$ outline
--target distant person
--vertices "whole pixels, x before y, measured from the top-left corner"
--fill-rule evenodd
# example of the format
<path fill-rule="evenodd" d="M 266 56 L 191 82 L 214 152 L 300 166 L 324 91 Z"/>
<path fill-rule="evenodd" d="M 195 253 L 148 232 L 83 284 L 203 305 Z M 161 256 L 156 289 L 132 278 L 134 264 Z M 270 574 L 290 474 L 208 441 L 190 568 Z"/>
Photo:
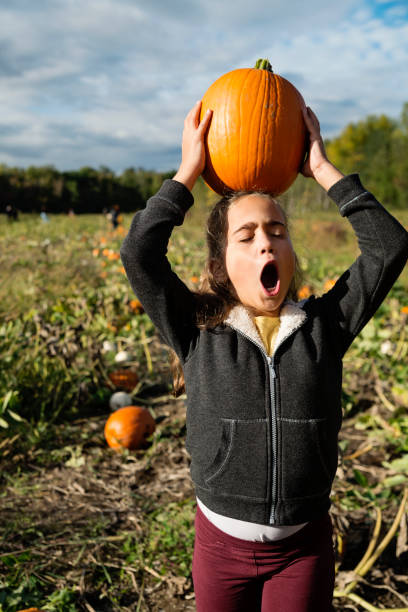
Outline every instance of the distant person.
<path fill-rule="evenodd" d="M 43 223 L 47 223 L 49 222 L 49 218 L 46 212 L 45 206 L 44 208 L 43 206 L 40 213 L 40 217 Z"/>
<path fill-rule="evenodd" d="M 12 205 L 7 205 L 6 208 L 6 214 L 9 221 L 17 221 L 18 219 L 18 212 L 16 208 Z"/>
<path fill-rule="evenodd" d="M 115 230 L 118 226 L 120 221 L 120 208 L 118 204 L 115 204 L 111 210 L 110 213 L 110 219 L 113 227 Z"/>
<path fill-rule="evenodd" d="M 197 612 L 327 612 L 331 609 L 335 571 L 329 498 L 338 463 L 338 434 L 341 424 L 342 359 L 353 340 L 374 315 L 403 269 L 408 255 L 408 232 L 362 185 L 357 174 L 345 176 L 327 159 L 317 117 L 304 105 L 303 113 L 308 132 L 308 155 L 301 172 L 318 182 L 353 228 L 362 253 L 326 294 L 297 300 L 296 273 L 298 261 L 293 248 L 284 211 L 272 196 L 263 192 L 230 193 L 221 198 L 211 210 L 207 227 L 208 258 L 200 292 L 193 292 L 178 278 L 166 257 L 169 237 L 193 203 L 192 188 L 205 166 L 205 136 L 211 117 L 210 111 L 200 123 L 200 102 L 187 115 L 184 126 L 181 164 L 173 180 L 165 180 L 160 190 L 135 216 L 121 249 L 122 260 L 133 290 L 166 343 L 173 349 L 175 392 L 187 392 L 187 447 L 191 455 L 191 473 L 197 495 L 196 533 L 192 571 Z"/>

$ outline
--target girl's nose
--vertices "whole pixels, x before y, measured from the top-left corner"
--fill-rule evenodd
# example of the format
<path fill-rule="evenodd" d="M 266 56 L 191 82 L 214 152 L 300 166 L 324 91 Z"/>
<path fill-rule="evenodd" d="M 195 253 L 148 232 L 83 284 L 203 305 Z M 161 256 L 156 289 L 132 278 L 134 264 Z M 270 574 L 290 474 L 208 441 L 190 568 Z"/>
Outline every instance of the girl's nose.
<path fill-rule="evenodd" d="M 260 239 L 260 244 L 259 246 L 261 254 L 268 252 L 268 253 L 272 253 L 274 250 L 273 241 L 271 237 L 269 235 L 265 234 Z"/>

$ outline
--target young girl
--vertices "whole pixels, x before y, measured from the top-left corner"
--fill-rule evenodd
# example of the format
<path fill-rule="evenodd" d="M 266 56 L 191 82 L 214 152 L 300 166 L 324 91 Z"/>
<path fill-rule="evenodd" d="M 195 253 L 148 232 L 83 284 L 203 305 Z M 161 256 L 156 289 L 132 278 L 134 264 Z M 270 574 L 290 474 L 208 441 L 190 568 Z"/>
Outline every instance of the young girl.
<path fill-rule="evenodd" d="M 135 217 L 120 252 L 130 283 L 166 343 L 173 349 L 181 364 L 187 395 L 187 447 L 191 456 L 191 473 L 197 496 L 196 537 L 193 562 L 193 578 L 198 612 L 326 612 L 331 609 L 334 572 L 329 496 L 337 465 L 337 437 L 341 422 L 342 357 L 357 334 L 377 310 L 403 268 L 408 254 L 408 233 L 362 186 L 357 175 L 344 176 L 327 160 L 317 118 L 309 108 L 303 108 L 310 141 L 308 157 L 301 172 L 318 181 L 353 226 L 362 253 L 327 294 L 297 303 L 294 299 L 294 278 L 297 264 L 284 213 L 272 196 L 261 193 L 234 194 L 219 201 L 211 214 L 208 229 L 207 293 L 194 295 L 172 271 L 165 254 L 173 226 L 183 224 L 184 215 L 193 202 L 191 189 L 205 166 L 204 136 L 212 116 L 210 111 L 200 123 L 200 102 L 185 117 L 181 165 L 173 180 L 166 180 L 159 191 Z"/>

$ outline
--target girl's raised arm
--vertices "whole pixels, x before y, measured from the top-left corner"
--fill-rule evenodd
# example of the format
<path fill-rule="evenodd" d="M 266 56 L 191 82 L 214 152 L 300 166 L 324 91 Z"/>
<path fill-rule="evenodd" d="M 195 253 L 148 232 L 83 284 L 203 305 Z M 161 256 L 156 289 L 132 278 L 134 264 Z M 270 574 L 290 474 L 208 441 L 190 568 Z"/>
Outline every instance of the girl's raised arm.
<path fill-rule="evenodd" d="M 327 191 L 338 181 L 345 176 L 328 160 L 326 153 L 322 137 L 320 131 L 320 125 L 317 117 L 310 107 L 303 106 L 303 112 L 304 118 L 309 134 L 309 150 L 308 155 L 303 167 L 302 172 L 304 176 L 313 178 Z"/>
<path fill-rule="evenodd" d="M 317 118 L 311 110 L 304 108 L 304 116 L 310 139 L 309 153 L 302 171 L 305 176 L 314 178 L 328 193 L 329 197 L 336 203 L 342 216 L 347 217 L 353 228 L 357 238 L 361 253 L 354 263 L 342 275 L 331 290 L 315 303 L 327 311 L 327 319 L 333 327 L 333 339 L 339 338 L 338 348 L 343 355 L 356 336 L 374 314 L 398 277 L 407 261 L 408 251 L 408 234 L 398 221 L 363 187 L 357 174 L 345 176 L 327 159 Z"/>
<path fill-rule="evenodd" d="M 201 101 L 191 109 L 185 120 L 182 144 L 182 161 L 180 167 L 173 180 L 166 180 L 157 194 L 149 199 L 145 208 L 135 214 L 128 234 L 121 247 L 121 258 L 132 288 L 166 343 L 173 348 L 182 361 L 186 358 L 198 334 L 198 329 L 195 323 L 195 302 L 193 294 L 173 271 L 167 258 L 168 242 L 174 227 L 183 223 L 185 213 L 193 205 L 192 187 L 204 168 L 205 159 L 204 136 L 212 114 L 207 114 L 201 123 L 199 121 Z"/>

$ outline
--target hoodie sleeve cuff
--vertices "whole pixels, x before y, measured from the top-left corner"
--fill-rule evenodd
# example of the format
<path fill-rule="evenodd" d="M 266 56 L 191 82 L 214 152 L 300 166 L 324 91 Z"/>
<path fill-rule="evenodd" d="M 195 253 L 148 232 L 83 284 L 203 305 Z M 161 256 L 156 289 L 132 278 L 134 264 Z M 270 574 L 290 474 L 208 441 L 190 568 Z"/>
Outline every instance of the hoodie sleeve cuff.
<path fill-rule="evenodd" d="M 359 205 L 359 199 L 368 195 L 372 200 L 372 195 L 365 189 L 361 182 L 358 174 L 351 174 L 344 177 L 334 184 L 328 191 L 328 195 L 337 205 L 342 216 L 346 216 Z"/>
<path fill-rule="evenodd" d="M 187 211 L 194 203 L 194 197 L 188 188 L 183 184 L 175 180 L 170 179 L 166 179 L 159 190 L 154 197 L 163 199 L 178 207 L 184 216 Z"/>

